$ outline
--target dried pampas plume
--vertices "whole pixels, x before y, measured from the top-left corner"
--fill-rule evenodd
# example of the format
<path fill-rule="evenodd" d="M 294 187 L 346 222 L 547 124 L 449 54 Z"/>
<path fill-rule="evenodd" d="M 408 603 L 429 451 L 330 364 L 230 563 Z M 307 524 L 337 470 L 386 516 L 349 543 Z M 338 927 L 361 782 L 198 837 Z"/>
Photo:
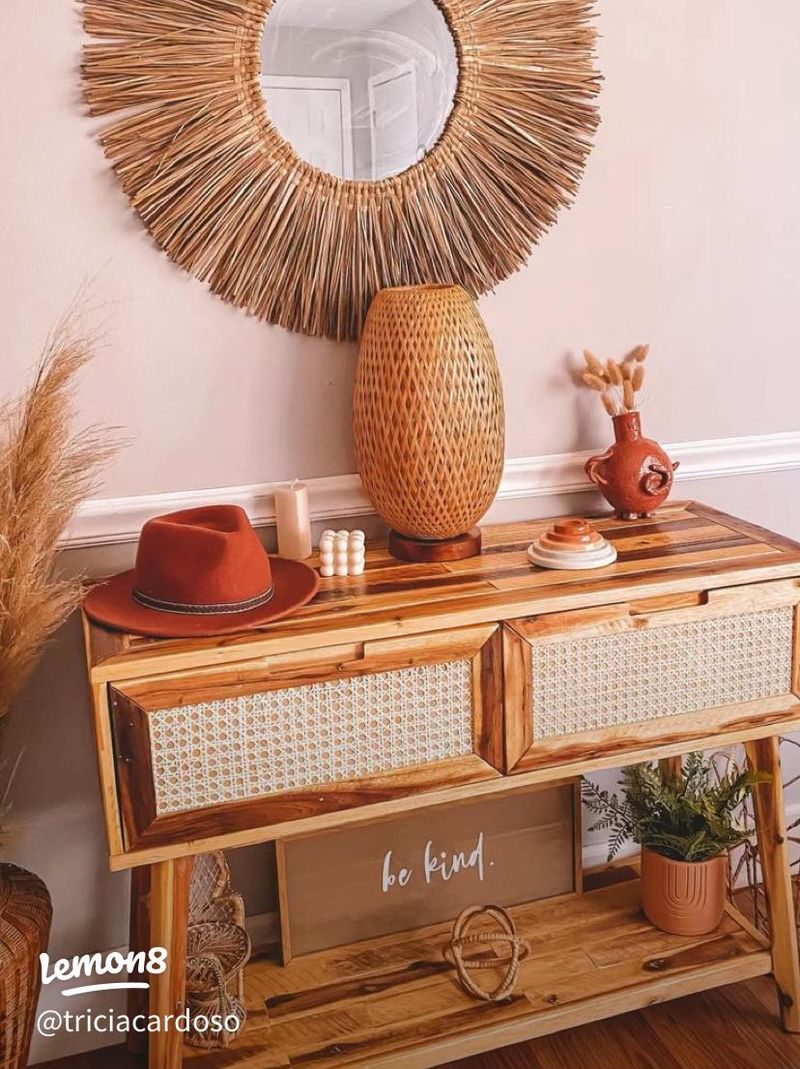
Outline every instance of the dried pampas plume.
<path fill-rule="evenodd" d="M 0 406 L 0 726 L 14 698 L 24 684 L 44 642 L 80 602 L 81 580 L 59 576 L 56 560 L 60 538 L 80 502 L 90 493 L 100 468 L 119 447 L 119 440 L 102 427 L 91 427 L 75 434 L 70 429 L 76 377 L 92 355 L 92 341 L 77 334 L 73 315 L 62 323 L 45 345 L 32 385 L 23 395 Z"/>

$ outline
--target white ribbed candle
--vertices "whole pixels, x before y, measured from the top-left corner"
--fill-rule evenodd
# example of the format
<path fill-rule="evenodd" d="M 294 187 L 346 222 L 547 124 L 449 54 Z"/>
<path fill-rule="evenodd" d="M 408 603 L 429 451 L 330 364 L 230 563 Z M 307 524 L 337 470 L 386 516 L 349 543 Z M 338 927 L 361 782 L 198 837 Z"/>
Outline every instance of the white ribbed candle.
<path fill-rule="evenodd" d="M 307 486 L 296 480 L 289 485 L 275 488 L 275 503 L 277 527 L 278 552 L 281 557 L 297 560 L 304 560 L 312 554 L 311 528 Z"/>

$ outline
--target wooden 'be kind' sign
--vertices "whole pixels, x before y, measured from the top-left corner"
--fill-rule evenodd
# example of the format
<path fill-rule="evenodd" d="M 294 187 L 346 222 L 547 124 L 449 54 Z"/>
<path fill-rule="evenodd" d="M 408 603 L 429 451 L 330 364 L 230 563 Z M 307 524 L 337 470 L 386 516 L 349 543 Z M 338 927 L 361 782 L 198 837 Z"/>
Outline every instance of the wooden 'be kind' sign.
<path fill-rule="evenodd" d="M 513 794 L 421 810 L 379 822 L 277 843 L 283 960 L 319 950 L 454 919 L 466 906 L 486 902 L 508 906 L 578 890 L 579 866 L 576 838 L 579 821 L 579 799 L 574 783 L 517 792 Z"/>

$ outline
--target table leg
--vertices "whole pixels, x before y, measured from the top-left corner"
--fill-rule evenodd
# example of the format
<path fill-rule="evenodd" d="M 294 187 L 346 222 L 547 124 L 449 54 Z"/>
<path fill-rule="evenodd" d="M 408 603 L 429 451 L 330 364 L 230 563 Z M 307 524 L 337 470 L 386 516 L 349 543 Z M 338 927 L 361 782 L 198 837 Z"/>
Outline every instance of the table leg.
<path fill-rule="evenodd" d="M 167 967 L 165 972 L 150 976 L 150 1013 L 163 1018 L 180 1014 L 185 1007 L 186 944 L 189 902 L 189 890 L 193 858 L 182 858 L 153 864 L 151 868 L 150 912 L 150 946 L 167 948 Z M 148 1069 L 181 1069 L 183 1037 L 174 1027 L 149 1034 Z"/>
<path fill-rule="evenodd" d="M 753 792 L 758 844 L 770 926 L 773 972 L 777 986 L 782 1024 L 787 1031 L 800 1033 L 800 962 L 798 958 L 798 941 L 792 889 L 778 737 L 753 740 L 745 745 L 750 768 L 771 774 L 771 781 L 754 787 Z"/>
<path fill-rule="evenodd" d="M 660 769 L 667 779 L 676 780 L 681 776 L 683 759 L 681 755 L 673 757 L 661 759 L 659 762 Z"/>
<path fill-rule="evenodd" d="M 134 952 L 147 952 L 150 947 L 149 897 L 150 885 L 150 868 L 146 865 L 131 869 L 131 896 L 129 942 L 130 950 Z M 127 1014 L 131 1019 L 148 1012 L 148 991 L 135 989 L 128 992 Z M 126 1037 L 126 1050 L 132 1054 L 142 1056 L 147 1052 L 147 1033 L 131 1030 Z M 150 976 L 145 972 L 130 975 L 132 980 L 150 982 Z"/>

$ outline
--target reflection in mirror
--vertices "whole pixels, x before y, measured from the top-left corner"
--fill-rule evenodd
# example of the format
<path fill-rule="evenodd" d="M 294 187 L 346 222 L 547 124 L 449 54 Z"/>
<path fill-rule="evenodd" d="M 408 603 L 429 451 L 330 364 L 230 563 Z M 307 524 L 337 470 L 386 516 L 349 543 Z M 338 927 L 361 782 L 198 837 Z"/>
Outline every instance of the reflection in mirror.
<path fill-rule="evenodd" d="M 276 0 L 266 19 L 261 52 L 261 82 L 268 113 L 278 130 L 303 160 L 342 179 L 379 180 L 402 172 L 422 158 L 439 140 L 454 101 L 458 77 L 458 62 L 454 41 L 437 2 L 430 0 Z"/>

